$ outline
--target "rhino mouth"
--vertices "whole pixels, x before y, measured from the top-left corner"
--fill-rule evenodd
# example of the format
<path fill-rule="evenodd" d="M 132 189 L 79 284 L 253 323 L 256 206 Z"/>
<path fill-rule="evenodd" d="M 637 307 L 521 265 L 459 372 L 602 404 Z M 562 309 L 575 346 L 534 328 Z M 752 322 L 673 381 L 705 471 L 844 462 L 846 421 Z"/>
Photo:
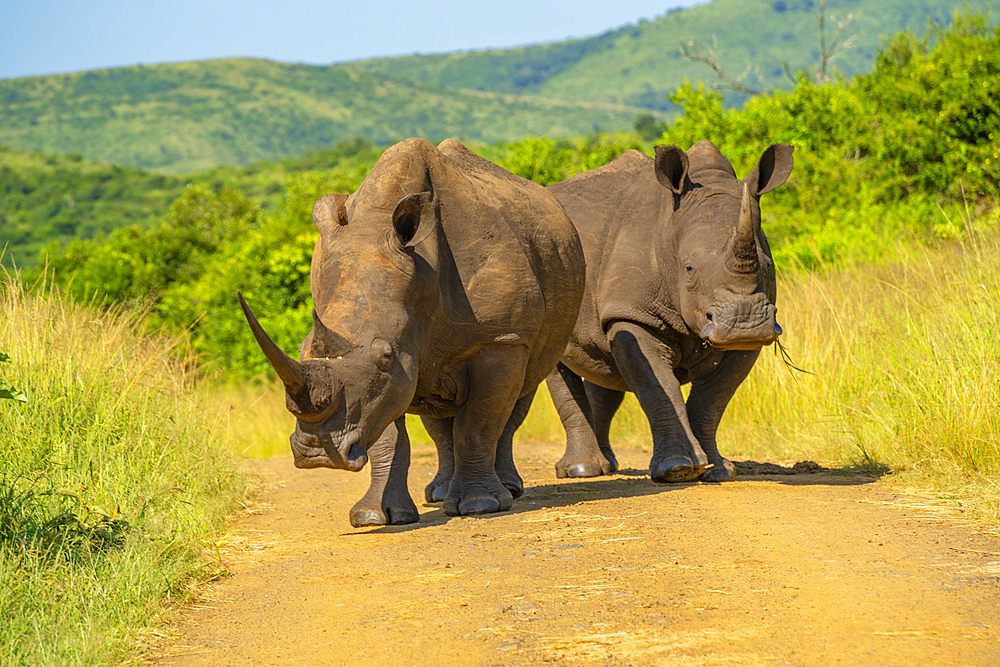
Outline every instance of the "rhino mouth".
<path fill-rule="evenodd" d="M 328 431 L 305 429 L 300 421 L 290 438 L 291 449 L 294 456 L 294 465 L 298 468 L 328 468 L 348 470 L 358 472 L 366 465 L 368 459 L 361 428 L 357 426 L 345 428 L 341 431 Z"/>
<path fill-rule="evenodd" d="M 724 350 L 754 350 L 772 344 L 783 332 L 778 322 L 771 322 L 750 330 L 718 326 L 710 321 L 703 327 L 700 336 L 713 347 Z"/>
<path fill-rule="evenodd" d="M 714 347 L 725 350 L 754 350 L 773 343 L 783 331 L 775 318 L 777 308 L 761 295 L 749 302 L 739 302 L 717 305 L 706 312 L 707 321 L 700 331 L 700 337 Z"/>

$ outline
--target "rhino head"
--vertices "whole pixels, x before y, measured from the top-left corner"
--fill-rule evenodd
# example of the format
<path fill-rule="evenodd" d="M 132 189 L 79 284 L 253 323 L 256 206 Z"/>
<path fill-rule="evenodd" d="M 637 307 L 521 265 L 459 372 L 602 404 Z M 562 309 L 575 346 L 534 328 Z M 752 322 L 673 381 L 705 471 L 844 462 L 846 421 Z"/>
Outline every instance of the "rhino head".
<path fill-rule="evenodd" d="M 420 277 L 414 247 L 433 230 L 435 219 L 430 192 L 402 196 L 394 209 L 357 206 L 348 225 L 347 195 L 326 195 L 316 202 L 312 215 L 320 233 L 312 261 L 313 329 L 299 348 L 301 361 L 293 360 L 270 339 L 240 294 L 239 300 L 256 341 L 286 387 L 286 407 L 296 418 L 296 427 L 289 439 L 297 468 L 326 467 L 358 471 L 367 463 L 367 451 L 390 423 L 405 413 L 416 391 L 419 328 L 412 307 Z"/>
<path fill-rule="evenodd" d="M 675 146 L 656 147 L 655 171 L 659 183 L 674 193 L 675 238 L 671 239 L 673 248 L 663 254 L 675 258 L 681 315 L 688 328 L 713 347 L 725 350 L 752 350 L 773 343 L 782 332 L 776 319 L 774 267 L 769 247 L 761 227 L 760 196 L 784 183 L 792 169 L 792 146 L 778 144 L 769 146 L 748 176 L 738 181 L 731 165 L 711 142 L 701 140 L 686 153 Z"/>

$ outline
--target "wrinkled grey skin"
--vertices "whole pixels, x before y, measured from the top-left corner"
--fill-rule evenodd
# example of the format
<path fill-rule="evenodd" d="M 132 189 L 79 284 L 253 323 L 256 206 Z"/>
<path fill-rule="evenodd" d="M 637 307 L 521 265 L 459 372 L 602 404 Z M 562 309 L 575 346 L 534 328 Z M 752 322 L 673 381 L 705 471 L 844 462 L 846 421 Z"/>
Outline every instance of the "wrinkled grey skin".
<path fill-rule="evenodd" d="M 550 186 L 578 229 L 587 259 L 587 283 L 581 310 L 567 350 L 547 383 L 567 434 L 567 449 L 555 468 L 558 477 L 589 477 L 614 472 L 618 466 L 608 438 L 609 425 L 627 390 L 634 392 L 650 423 L 653 440 L 650 474 L 656 482 L 723 481 L 735 479 L 734 466 L 717 451 L 716 432 L 727 404 L 749 372 L 763 346 L 773 343 L 781 331 L 775 319 L 775 274 L 769 246 L 761 228 L 759 197 L 787 180 L 793 166 L 791 146 L 770 145 L 748 177 L 738 181 L 731 165 L 711 142 L 701 140 L 686 153 L 675 146 L 657 147 L 655 160 L 633 150 L 604 166 Z M 680 387 L 689 381 L 692 387 L 686 404 Z"/>
<path fill-rule="evenodd" d="M 509 450 L 513 433 L 523 418 L 537 386 L 554 367 L 570 335 L 583 292 L 584 269 L 582 248 L 574 228 L 553 194 L 470 153 L 458 141 L 448 140 L 436 147 L 421 139 L 409 139 L 388 149 L 354 195 L 326 195 L 314 205 L 313 215 L 319 234 L 312 261 L 313 329 L 299 348 L 301 362 L 293 360 L 276 347 L 239 297 L 254 335 L 285 385 L 287 408 L 298 420 L 290 441 L 297 468 L 328 467 L 355 471 L 372 462 L 372 486 L 349 513 L 353 526 L 411 523 L 419 518 L 406 486 L 410 447 L 403 416 L 407 412 L 421 415 L 439 448 L 440 471 L 427 490 L 428 500 L 442 500 L 447 514 L 479 514 L 510 509 L 512 498 L 524 489 Z"/>

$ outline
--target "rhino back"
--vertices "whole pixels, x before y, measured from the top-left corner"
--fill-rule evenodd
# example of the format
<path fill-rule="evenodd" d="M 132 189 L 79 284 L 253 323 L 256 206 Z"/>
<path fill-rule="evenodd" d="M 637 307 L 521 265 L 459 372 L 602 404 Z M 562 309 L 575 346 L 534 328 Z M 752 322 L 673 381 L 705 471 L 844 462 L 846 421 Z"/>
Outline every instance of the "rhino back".
<path fill-rule="evenodd" d="M 456 140 L 446 140 L 438 148 L 447 161 L 448 182 L 463 181 L 463 196 L 451 202 L 443 198 L 442 221 L 458 274 L 478 328 L 483 327 L 485 339 L 506 342 L 516 336 L 530 348 L 525 390 L 533 389 L 555 365 L 570 334 L 583 293 L 585 277 L 583 251 L 576 230 L 555 196 L 538 184 L 521 178 L 470 152 Z"/>
<path fill-rule="evenodd" d="M 656 250 L 663 235 L 673 235 L 673 197 L 655 178 L 652 159 L 633 149 L 602 167 L 579 175 L 549 187 L 563 205 L 577 229 L 585 251 L 587 280 L 579 318 L 573 335 L 576 359 L 567 359 L 571 366 L 584 366 L 600 374 L 609 373 L 610 350 L 604 330 L 611 321 L 621 319 L 636 321 L 655 328 L 662 328 L 663 323 L 682 326 L 669 285 L 674 281 L 664 279 L 662 272 L 673 270 L 672 262 L 658 262 Z"/>

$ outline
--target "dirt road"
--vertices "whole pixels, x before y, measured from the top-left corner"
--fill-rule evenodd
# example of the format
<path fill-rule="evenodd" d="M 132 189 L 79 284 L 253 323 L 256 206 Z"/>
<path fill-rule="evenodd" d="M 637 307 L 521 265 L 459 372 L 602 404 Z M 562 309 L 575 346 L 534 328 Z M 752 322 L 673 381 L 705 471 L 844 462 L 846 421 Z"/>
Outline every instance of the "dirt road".
<path fill-rule="evenodd" d="M 177 640 L 166 646 L 158 665 L 536 665 L 544 662 L 609 665 L 880 665 L 1000 665 L 1000 540 L 981 534 L 932 501 L 898 493 L 869 477 L 842 475 L 755 476 L 720 485 L 655 485 L 644 471 L 650 455 L 633 449 L 619 452 L 624 474 L 587 481 L 555 480 L 552 465 L 560 453 L 551 445 L 518 450 L 527 491 L 510 512 L 483 518 L 451 518 L 421 500 L 436 463 L 431 450 L 416 450 L 409 479 L 422 516 L 417 526 L 354 530 L 347 520 L 348 509 L 367 487 L 367 473 L 294 469 L 289 456 L 258 463 L 269 487 L 253 514 L 239 520 L 222 557 L 232 575 L 204 588 L 202 601 L 184 613 Z"/>

